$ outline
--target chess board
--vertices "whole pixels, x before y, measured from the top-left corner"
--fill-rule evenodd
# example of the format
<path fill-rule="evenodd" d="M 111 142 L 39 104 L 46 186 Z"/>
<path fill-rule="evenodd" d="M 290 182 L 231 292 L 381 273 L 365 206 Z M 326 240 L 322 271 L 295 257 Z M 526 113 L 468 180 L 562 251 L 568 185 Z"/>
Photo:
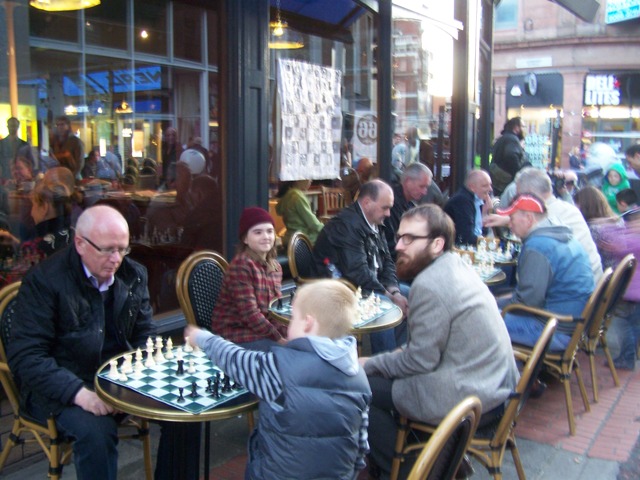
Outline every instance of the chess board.
<path fill-rule="evenodd" d="M 244 387 L 234 386 L 234 381 L 230 382 L 232 387 L 231 391 L 223 391 L 224 381 L 220 380 L 218 392 L 220 398 L 214 398 L 211 392 L 207 392 L 208 380 L 217 377 L 224 380 L 225 375 L 218 367 L 213 365 L 203 351 L 183 352 L 184 366 L 184 375 L 177 375 L 178 365 L 175 358 L 149 368 L 145 367 L 138 376 L 133 373 L 127 374 L 127 381 L 109 378 L 109 364 L 98 373 L 100 377 L 171 406 L 190 413 L 197 414 L 218 406 L 230 400 L 248 392 Z M 195 373 L 188 373 L 189 359 L 192 359 L 195 369 Z M 197 385 L 197 397 L 192 397 L 192 385 L 195 381 Z M 183 402 L 178 401 L 180 395 L 179 388 L 183 389 Z M 123 362 L 123 356 L 117 360 L 120 367 Z"/>
<path fill-rule="evenodd" d="M 394 308 L 394 304 L 384 296 L 375 294 L 380 298 L 380 302 L 379 306 L 380 312 L 365 318 L 361 318 L 358 322 L 354 323 L 353 327 L 358 328 L 362 327 L 372 322 L 386 314 L 390 310 Z M 271 310 L 280 315 L 291 319 L 292 312 L 291 303 L 291 297 L 283 297 L 280 306 L 277 301 L 272 304 Z M 366 301 L 366 299 L 361 299 L 360 303 Z"/>
<path fill-rule="evenodd" d="M 482 266 L 476 264 L 472 267 L 484 282 L 488 280 L 501 273 L 503 271 L 498 268 L 482 268 Z"/>

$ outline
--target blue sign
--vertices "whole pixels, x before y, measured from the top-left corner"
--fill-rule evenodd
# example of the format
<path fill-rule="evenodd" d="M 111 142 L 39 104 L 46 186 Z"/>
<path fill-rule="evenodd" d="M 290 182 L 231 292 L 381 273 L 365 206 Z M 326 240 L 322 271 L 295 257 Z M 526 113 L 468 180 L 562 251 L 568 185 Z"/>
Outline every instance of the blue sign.
<path fill-rule="evenodd" d="M 633 19 L 640 18 L 640 0 L 607 0 L 605 14 L 605 23 L 608 24 L 617 23 Z"/>

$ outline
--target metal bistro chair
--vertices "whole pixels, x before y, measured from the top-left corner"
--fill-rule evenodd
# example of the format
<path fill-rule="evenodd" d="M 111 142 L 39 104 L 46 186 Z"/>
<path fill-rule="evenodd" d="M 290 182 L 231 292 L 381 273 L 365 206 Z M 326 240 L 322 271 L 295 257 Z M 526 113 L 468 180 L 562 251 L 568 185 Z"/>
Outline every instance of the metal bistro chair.
<path fill-rule="evenodd" d="M 518 383 L 508 399 L 502 416 L 494 422 L 478 428 L 472 437 L 466 451 L 482 463 L 495 480 L 502 480 L 502 466 L 506 449 L 511 452 L 519 480 L 526 479 L 516 442 L 514 431 L 519 415 L 529 396 L 533 384 L 543 366 L 543 360 L 557 326 L 556 319 L 550 319 L 528 357 L 514 351 L 516 358 L 525 362 Z M 416 444 L 406 444 L 410 429 L 429 433 L 436 432 L 436 427 L 401 417 L 397 438 L 394 458 L 392 466 L 391 480 L 397 479 L 401 461 L 406 453 L 416 448 Z"/>
<path fill-rule="evenodd" d="M 178 270 L 176 281 L 176 290 L 179 303 L 184 313 L 187 323 L 204 329 L 211 330 L 212 315 L 219 295 L 222 288 L 226 271 L 229 263 L 219 253 L 209 250 L 202 250 L 192 254 L 183 261 Z M 210 450 L 210 422 L 205 422 L 205 453 Z M 254 428 L 254 421 L 253 412 L 247 412 L 248 427 L 251 432 Z M 208 454 L 205 458 L 205 471 L 208 471 Z"/>
<path fill-rule="evenodd" d="M 566 315 L 562 315 L 520 304 L 511 304 L 504 308 L 503 314 L 513 311 L 539 316 L 545 318 L 555 318 L 560 322 L 569 322 L 574 324 L 575 328 L 568 345 L 564 350 L 550 351 L 544 356 L 544 364 L 548 372 L 557 377 L 564 387 L 567 413 L 569 425 L 570 435 L 575 435 L 576 428 L 572 400 L 570 381 L 571 375 L 575 373 L 586 413 L 590 411 L 590 406 L 579 363 L 577 357 L 579 346 L 585 332 L 597 318 L 599 310 L 604 298 L 605 291 L 611 279 L 611 269 L 607 269 L 596 286 L 585 306 L 580 317 L 576 318 Z M 532 348 L 514 343 L 513 348 L 526 357 L 531 354 Z"/>
<path fill-rule="evenodd" d="M 594 402 L 598 402 L 598 386 L 595 355 L 598 346 L 602 346 L 615 386 L 619 387 L 620 383 L 608 345 L 606 335 L 613 317 L 613 311 L 627 288 L 634 274 L 637 265 L 637 261 L 633 254 L 627 254 L 614 270 L 603 297 L 600 307 L 592 324 L 585 330 L 585 334 L 580 344 L 580 348 L 587 353 L 589 358 Z"/>
<path fill-rule="evenodd" d="M 314 280 L 314 262 L 312 245 L 310 240 L 304 233 L 297 231 L 292 236 L 289 242 L 287 253 L 290 271 L 294 282 L 299 285 Z"/>
<path fill-rule="evenodd" d="M 11 432 L 0 455 L 0 471 L 3 468 L 12 448 L 18 445 L 35 442 L 40 446 L 49 461 L 49 467 L 48 476 L 54 480 L 59 479 L 62 473 L 63 466 L 69 462 L 72 454 L 71 440 L 60 435 L 58 431 L 53 417 L 49 417 L 44 424 L 20 410 L 19 391 L 7 362 L 6 349 L 11 340 L 11 330 L 16 306 L 15 302 L 21 282 L 15 282 L 3 288 L 0 293 L 0 380 L 12 409 L 14 418 Z M 151 480 L 152 476 L 151 449 L 150 445 L 148 420 L 139 418 L 128 417 L 119 427 L 118 438 L 123 439 L 134 439 L 142 441 L 146 479 Z M 23 439 L 23 434 L 29 434 L 32 438 Z"/>
<path fill-rule="evenodd" d="M 466 398 L 454 407 L 441 422 L 431 436 L 418 457 L 409 475 L 407 480 L 441 480 L 454 478 L 456 472 L 475 432 L 479 422 L 482 409 L 480 400 L 474 395 Z"/>
<path fill-rule="evenodd" d="M 211 320 L 214 309 L 223 284 L 225 273 L 228 267 L 227 261 L 219 253 L 209 250 L 202 250 L 192 254 L 183 261 L 178 270 L 176 281 L 176 291 L 179 303 L 185 315 L 186 321 L 192 325 L 211 330 Z"/>

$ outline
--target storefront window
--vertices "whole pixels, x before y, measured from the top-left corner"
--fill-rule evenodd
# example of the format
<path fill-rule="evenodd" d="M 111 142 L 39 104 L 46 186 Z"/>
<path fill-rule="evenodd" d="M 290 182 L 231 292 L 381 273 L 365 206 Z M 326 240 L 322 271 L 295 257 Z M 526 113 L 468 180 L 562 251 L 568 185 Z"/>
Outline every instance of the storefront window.
<path fill-rule="evenodd" d="M 396 4 L 393 9 L 393 40 L 392 44 L 393 74 L 393 103 L 395 115 L 394 136 L 394 146 L 391 154 L 393 168 L 396 175 L 409 163 L 421 161 L 431 168 L 440 187 L 444 190 L 449 187 L 448 182 L 450 175 L 450 151 L 451 99 L 453 68 L 453 35 L 458 34 L 453 19 L 453 1 L 439 2 L 434 1 L 428 2 L 428 7 L 420 8 L 405 0 Z"/>
<path fill-rule="evenodd" d="M 176 309 L 175 274 L 181 262 L 194 250 L 205 248 L 223 251 L 221 152 L 208 150 L 217 143 L 221 119 L 218 112 L 219 84 L 218 52 L 211 52 L 205 60 L 202 47 L 220 45 L 218 3 L 213 1 L 204 9 L 181 3 L 137 0 L 109 0 L 98 7 L 81 12 L 48 13 L 28 7 L 28 15 L 16 16 L 30 28 L 15 28 L 15 45 L 25 46 L 16 51 L 17 80 L 0 89 L 0 136 L 7 136 L 7 119 L 15 115 L 20 122 L 18 136 L 30 144 L 19 152 L 19 162 L 13 154 L 0 158 L 0 227 L 9 229 L 19 242 L 1 248 L 0 281 L 2 285 L 18 279 L 34 264 L 50 253 L 25 247 L 50 232 L 41 232 L 31 215 L 31 190 L 56 166 L 68 166 L 74 205 L 72 224 L 83 209 L 100 202 L 118 208 L 130 225 L 132 258 L 147 266 L 151 299 L 156 315 Z M 183 166 L 176 166 L 182 152 L 191 147 L 201 156 Z M 174 37 L 173 54 L 185 66 L 177 66 L 168 49 L 168 39 Z M 8 91 L 17 89 L 18 105 L 10 104 Z M 82 144 L 82 151 L 65 147 L 67 138 L 72 145 Z M 56 39 L 45 47 L 42 39 Z M 8 71 L 6 58 L 0 71 Z M 127 47 L 133 38 L 134 52 Z M 28 174 L 19 174 L 17 165 Z"/>

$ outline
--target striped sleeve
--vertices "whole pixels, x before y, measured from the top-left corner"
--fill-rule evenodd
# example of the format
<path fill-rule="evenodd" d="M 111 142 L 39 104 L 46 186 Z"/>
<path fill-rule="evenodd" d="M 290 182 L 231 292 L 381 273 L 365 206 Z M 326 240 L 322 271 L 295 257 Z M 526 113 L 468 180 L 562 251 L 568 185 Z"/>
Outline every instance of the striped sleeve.
<path fill-rule="evenodd" d="M 253 351 L 242 348 L 218 336 L 206 331 L 201 331 L 195 339 L 198 345 L 214 363 L 234 380 L 244 386 L 252 393 L 261 399 L 270 402 L 274 401 L 282 394 L 282 381 L 275 364 L 274 355 L 269 352 Z"/>

